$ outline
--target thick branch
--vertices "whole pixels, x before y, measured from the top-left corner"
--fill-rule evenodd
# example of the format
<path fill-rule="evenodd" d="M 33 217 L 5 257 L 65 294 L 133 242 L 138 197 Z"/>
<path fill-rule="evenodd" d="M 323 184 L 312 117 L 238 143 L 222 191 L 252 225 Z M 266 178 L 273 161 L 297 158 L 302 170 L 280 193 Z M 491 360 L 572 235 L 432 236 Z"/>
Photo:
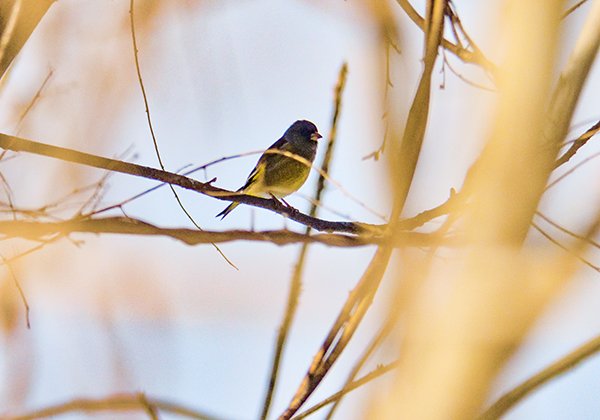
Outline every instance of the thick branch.
<path fill-rule="evenodd" d="M 138 176 L 174 185 L 206 195 L 223 201 L 235 201 L 245 204 L 266 209 L 283 215 L 292 220 L 320 231 L 333 232 L 342 232 L 355 234 L 368 233 L 381 233 L 383 226 L 354 222 L 336 222 L 323 220 L 301 213 L 274 200 L 241 194 L 215 187 L 208 183 L 203 183 L 185 176 L 149 167 L 81 152 L 74 150 L 41 143 L 0 133 L 0 147 L 11 151 L 22 151 L 116 172 Z"/>
<path fill-rule="evenodd" d="M 109 217 L 97 219 L 83 219 L 60 222 L 0 221 L 0 234 L 12 237 L 19 237 L 39 240 L 55 234 L 86 233 L 101 233 L 124 234 L 146 236 L 163 236 L 170 237 L 190 245 L 231 242 L 241 240 L 260 242 L 268 242 L 278 245 L 283 245 L 299 243 L 319 243 L 330 246 L 341 247 L 354 247 L 379 244 L 386 239 L 382 236 L 369 235 L 365 236 L 357 236 L 331 233 L 308 235 L 287 230 L 259 231 L 232 230 L 228 231 L 200 231 L 195 229 L 159 227 L 136 219 L 121 217 Z M 435 235 L 415 232 L 403 232 L 395 242 L 394 246 L 428 246 L 439 239 Z"/>

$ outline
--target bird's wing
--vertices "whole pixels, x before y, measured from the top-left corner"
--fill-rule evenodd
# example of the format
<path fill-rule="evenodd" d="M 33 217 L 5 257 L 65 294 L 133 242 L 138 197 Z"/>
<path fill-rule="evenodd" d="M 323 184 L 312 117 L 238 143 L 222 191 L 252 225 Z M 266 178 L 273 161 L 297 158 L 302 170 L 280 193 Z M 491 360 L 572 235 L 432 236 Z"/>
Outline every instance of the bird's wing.
<path fill-rule="evenodd" d="M 237 191 L 239 192 L 244 191 L 248 193 L 251 187 L 256 185 L 257 181 L 264 177 L 264 173 L 267 168 L 267 156 L 270 154 L 264 153 L 259 159 L 256 165 L 248 177 L 246 183 Z M 267 150 L 275 149 L 276 150 L 281 149 L 285 145 L 286 141 L 284 137 L 282 137 L 270 146 Z"/>
<path fill-rule="evenodd" d="M 264 189 L 278 197 L 284 197 L 296 191 L 303 185 L 307 178 L 310 171 L 310 163 L 304 162 L 294 157 L 277 154 L 269 158 L 265 166 L 265 171 L 261 180 L 264 185 Z M 315 156 L 307 155 L 307 151 L 299 148 L 288 141 L 278 147 L 278 150 L 290 153 L 303 159 L 311 161 Z"/>
<path fill-rule="evenodd" d="M 294 161 L 299 163 L 303 165 L 303 163 L 296 159 L 280 154 L 271 154 L 273 158 L 269 159 L 266 165 L 267 171 L 271 173 L 276 173 L 281 166 L 288 166 L 290 161 Z M 283 138 L 282 138 L 266 150 L 279 150 L 279 151 L 292 153 L 294 155 L 302 156 L 290 143 Z M 266 154 L 262 156 L 264 158 L 269 155 Z"/>

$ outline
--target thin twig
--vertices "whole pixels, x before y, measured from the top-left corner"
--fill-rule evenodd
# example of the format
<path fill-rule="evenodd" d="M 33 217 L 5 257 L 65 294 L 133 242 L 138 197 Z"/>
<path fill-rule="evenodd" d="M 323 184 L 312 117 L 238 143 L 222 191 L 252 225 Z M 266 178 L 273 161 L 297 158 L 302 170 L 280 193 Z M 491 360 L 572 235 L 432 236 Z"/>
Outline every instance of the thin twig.
<path fill-rule="evenodd" d="M 568 150 L 559 157 L 555 163 L 555 168 L 560 166 L 568 161 L 576 154 L 578 150 L 582 147 L 596 134 L 600 131 L 600 120 L 582 134 L 576 139 L 572 143 Z"/>
<path fill-rule="evenodd" d="M 453 31 L 457 27 L 460 33 L 466 39 L 469 48 L 471 48 L 478 57 L 485 57 L 481 49 L 474 40 L 468 33 L 465 29 L 460 18 L 457 13 L 454 7 L 454 3 L 450 0 L 449 0 L 447 4 L 446 10 L 446 14 L 449 15 L 452 25 Z M 457 36 L 457 41 L 460 41 L 460 37 Z M 460 47 L 463 47 L 462 44 L 459 44 Z"/>
<path fill-rule="evenodd" d="M 30 319 L 30 308 L 27 299 L 20 283 L 14 271 L 11 263 L 4 257 L 0 257 L 2 259 L 2 263 L 7 269 L 10 274 L 14 284 L 17 289 L 24 307 L 25 309 L 25 318 L 27 330 L 31 328 Z"/>
<path fill-rule="evenodd" d="M 471 51 L 453 43 L 444 38 L 441 42 L 442 47 L 450 51 L 451 52 L 464 62 L 478 65 L 491 74 L 495 79 L 498 72 L 497 66 L 489 60 L 479 51 Z M 397 2 L 407 15 L 421 30 L 425 31 L 425 21 L 412 6 L 408 0 L 396 0 Z"/>
<path fill-rule="evenodd" d="M 389 107 L 389 92 L 394 86 L 391 77 L 391 71 L 390 49 L 394 49 L 399 55 L 400 51 L 399 48 L 388 37 L 386 40 L 386 49 L 385 56 L 386 60 L 385 67 L 384 101 L 386 108 Z M 362 160 L 367 160 L 372 158 L 376 161 L 379 161 L 381 155 L 385 152 L 386 144 L 388 138 L 389 128 L 387 118 L 388 113 L 386 109 L 381 119 L 385 121 L 384 126 L 384 132 L 383 139 L 379 147 L 374 151 L 362 157 Z"/>
<path fill-rule="evenodd" d="M 545 188 L 545 191 L 553 187 L 573 173 L 585 164 L 596 158 L 600 156 L 600 152 L 597 152 L 587 157 L 580 162 L 579 162 L 567 171 L 548 184 Z"/>
<path fill-rule="evenodd" d="M 117 208 L 121 208 L 127 204 L 136 200 L 160 188 L 164 187 L 168 183 L 162 183 L 136 194 L 122 201 L 100 209 L 95 210 L 87 214 L 87 216 L 91 216 L 103 213 Z M 182 175 L 187 177 L 201 170 L 204 170 L 210 166 L 227 160 L 262 153 L 265 151 L 253 151 L 240 154 L 232 155 L 219 158 L 200 166 L 185 172 Z M 214 178 L 206 183 L 211 184 L 217 179 Z"/>
<path fill-rule="evenodd" d="M 46 87 L 49 81 L 53 74 L 53 69 L 50 69 L 44 80 L 27 106 L 21 114 L 17 122 L 16 135 L 19 135 L 20 133 L 25 119 L 34 106 L 40 99 L 43 91 Z"/>
<path fill-rule="evenodd" d="M 138 54 L 138 50 L 135 32 L 134 5 L 134 0 L 130 0 L 130 7 L 129 11 L 130 17 L 130 23 L 136 70 L 138 80 L 142 95 L 146 113 L 148 126 L 150 131 L 156 155 L 160 166 L 163 171 L 165 171 L 165 167 L 162 160 L 152 122 L 147 96 L 142 77 Z M 202 229 L 184 206 L 173 185 L 169 185 L 170 188 L 180 208 L 186 216 L 197 229 L 202 230 Z M 216 250 L 228 264 L 237 270 L 239 270 L 237 266 L 229 259 L 217 245 L 213 243 L 212 245 Z"/>
<path fill-rule="evenodd" d="M 587 236 L 578 234 L 568 229 L 551 219 L 541 212 L 537 210 L 536 215 L 560 231 L 574 238 L 584 242 L 596 248 L 600 249 L 600 244 Z"/>
<path fill-rule="evenodd" d="M 552 243 L 560 248 L 564 250 L 576 258 L 584 264 L 596 271 L 600 273 L 600 267 L 595 265 L 591 262 L 585 258 L 581 256 L 579 252 L 571 249 L 564 245 L 554 238 L 535 223 L 533 222 L 530 224 L 543 236 Z"/>
<path fill-rule="evenodd" d="M 25 251 L 18 254 L 12 256 L 3 260 L 2 265 L 11 263 L 19 259 L 32 254 L 38 251 L 47 245 L 51 243 L 56 241 L 65 236 L 61 234 L 57 234 L 50 238 L 43 241 L 39 244 Z M 13 235 L 14 237 L 19 236 L 17 235 Z"/>
<path fill-rule="evenodd" d="M 5 192 L 8 203 L 7 203 L 12 215 L 13 219 L 16 220 L 17 214 L 16 208 L 14 204 L 13 193 L 12 189 L 9 184 L 7 180 L 2 172 L 0 172 L 0 181 Z"/>
<path fill-rule="evenodd" d="M 444 50 L 443 57 L 443 61 L 448 67 L 455 76 L 456 76 L 462 81 L 471 86 L 485 91 L 492 92 L 496 92 L 496 89 L 488 87 L 482 84 L 473 81 L 467 78 L 461 74 L 455 69 L 453 67 L 450 62 L 447 58 L 445 51 Z"/>
<path fill-rule="evenodd" d="M 299 420 L 305 418 L 326 406 L 330 404 L 338 401 L 345 395 L 367 383 L 368 383 L 381 376 L 389 372 L 398 366 L 399 362 L 397 361 L 385 365 L 381 365 L 371 372 L 356 380 L 349 383 L 343 389 L 339 391 L 295 416 L 290 420 Z"/>

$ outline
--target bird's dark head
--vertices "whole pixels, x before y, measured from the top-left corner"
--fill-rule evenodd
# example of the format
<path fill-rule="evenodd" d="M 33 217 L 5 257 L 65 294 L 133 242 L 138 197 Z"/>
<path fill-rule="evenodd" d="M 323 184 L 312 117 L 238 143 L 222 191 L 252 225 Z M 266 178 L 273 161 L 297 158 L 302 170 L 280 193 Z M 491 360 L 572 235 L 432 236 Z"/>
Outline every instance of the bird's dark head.
<path fill-rule="evenodd" d="M 317 128 L 312 122 L 305 120 L 298 120 L 291 125 L 286 131 L 284 136 L 287 140 L 292 142 L 297 141 L 316 141 L 322 137 Z"/>

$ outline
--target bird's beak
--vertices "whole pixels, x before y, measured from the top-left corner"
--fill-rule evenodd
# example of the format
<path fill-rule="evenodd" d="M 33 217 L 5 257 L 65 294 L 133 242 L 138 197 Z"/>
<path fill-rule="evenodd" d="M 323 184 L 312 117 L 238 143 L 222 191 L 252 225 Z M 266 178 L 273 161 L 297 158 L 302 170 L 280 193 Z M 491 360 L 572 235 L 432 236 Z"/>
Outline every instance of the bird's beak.
<path fill-rule="evenodd" d="M 312 133 L 310 138 L 312 139 L 310 140 L 316 141 L 321 138 L 322 138 L 322 135 L 317 132 L 313 133 Z"/>

